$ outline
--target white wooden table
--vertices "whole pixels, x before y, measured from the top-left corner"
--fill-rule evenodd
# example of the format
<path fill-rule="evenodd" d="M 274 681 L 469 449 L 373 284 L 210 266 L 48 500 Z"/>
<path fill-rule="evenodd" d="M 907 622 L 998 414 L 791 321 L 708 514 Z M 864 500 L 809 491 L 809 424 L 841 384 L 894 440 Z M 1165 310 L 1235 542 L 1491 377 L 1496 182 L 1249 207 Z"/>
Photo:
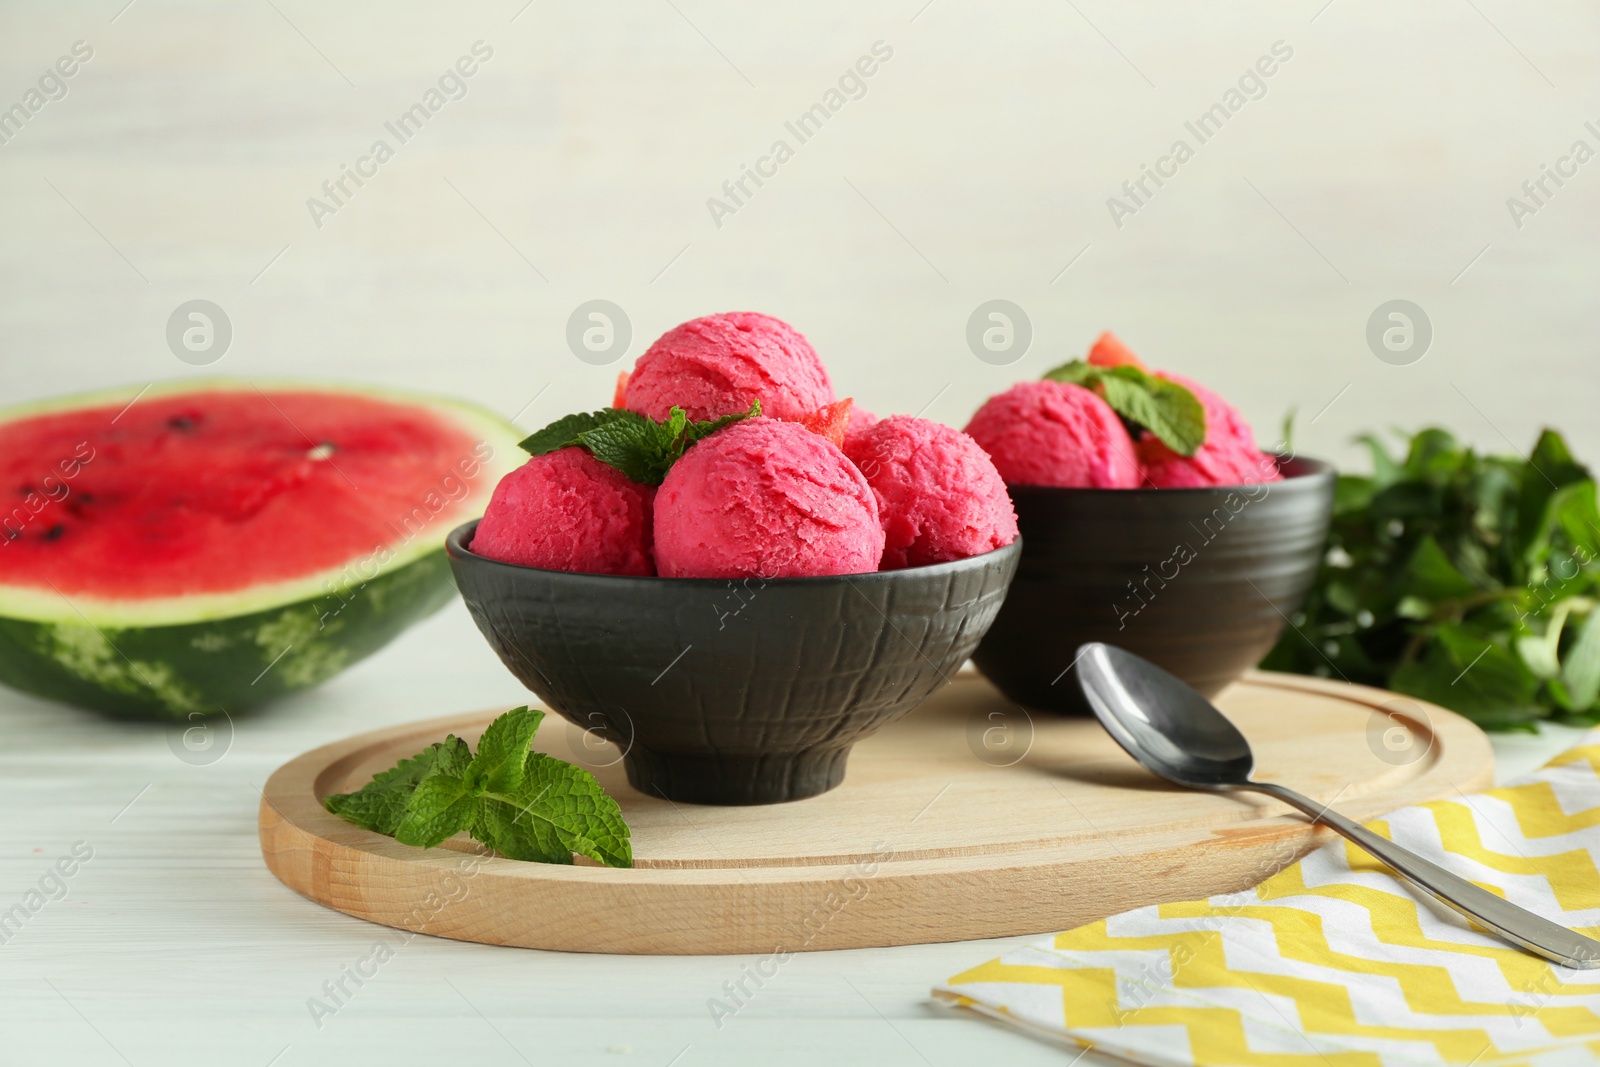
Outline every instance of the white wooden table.
<path fill-rule="evenodd" d="M 46 905 L 0 947 L 0 1060 L 8 1064 L 268 1065 L 423 1063 L 454 1054 L 484 1064 L 610 1063 L 652 1065 L 870 1063 L 878 1064 L 1061 1063 L 1061 1049 L 929 1002 L 930 986 L 1029 938 L 797 955 L 738 1013 L 717 1027 L 706 1003 L 739 975 L 744 958 L 571 955 L 414 938 L 381 967 L 319 1025 L 307 1003 L 366 957 L 388 931 L 307 902 L 278 883 L 261 864 L 256 837 L 257 788 L 276 765 L 331 738 L 452 711 L 512 705 L 526 699 L 456 603 L 379 654 L 317 690 L 238 722 L 219 759 L 189 763 L 174 753 L 175 730 L 116 722 L 0 690 L 0 910 L 20 901 L 81 841 L 94 855 L 66 880 L 66 897 Z M 1562 747 L 1572 730 L 1544 738 L 1497 741 L 1505 769 L 1521 768 Z M 972 901 L 972 907 L 1004 907 L 1004 901 Z"/>

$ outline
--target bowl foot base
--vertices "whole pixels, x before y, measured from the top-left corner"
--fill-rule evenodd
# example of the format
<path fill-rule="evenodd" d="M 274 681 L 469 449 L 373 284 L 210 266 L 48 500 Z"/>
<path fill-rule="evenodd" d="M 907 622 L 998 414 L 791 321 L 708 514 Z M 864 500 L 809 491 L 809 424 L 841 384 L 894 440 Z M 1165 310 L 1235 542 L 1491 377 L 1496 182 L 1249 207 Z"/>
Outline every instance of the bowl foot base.
<path fill-rule="evenodd" d="M 754 805 L 787 802 L 819 795 L 838 786 L 844 777 L 849 747 L 754 756 L 691 754 L 652 751 L 635 745 L 626 755 L 625 765 L 630 785 L 646 794 L 678 802 L 713 805 Z"/>

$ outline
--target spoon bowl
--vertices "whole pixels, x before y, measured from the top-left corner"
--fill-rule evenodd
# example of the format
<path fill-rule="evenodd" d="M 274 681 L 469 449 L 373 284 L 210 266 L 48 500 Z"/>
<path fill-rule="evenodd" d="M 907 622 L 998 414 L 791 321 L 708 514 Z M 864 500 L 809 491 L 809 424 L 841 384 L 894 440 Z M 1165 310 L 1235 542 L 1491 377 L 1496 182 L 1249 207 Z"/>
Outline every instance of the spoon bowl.
<path fill-rule="evenodd" d="M 1123 649 L 1100 643 L 1084 644 L 1076 664 L 1081 687 L 1094 714 L 1119 745 L 1146 768 L 1176 784 L 1194 788 L 1219 789 L 1246 786 L 1253 771 L 1253 756 L 1246 740 L 1236 727 L 1199 692 L 1172 674 Z"/>
<path fill-rule="evenodd" d="M 1581 969 L 1600 968 L 1600 944 L 1489 892 L 1412 851 L 1377 834 L 1283 785 L 1252 780 L 1253 757 L 1246 739 L 1213 704 L 1184 681 L 1129 651 L 1100 643 L 1088 643 L 1078 648 L 1077 675 L 1086 700 L 1113 739 L 1146 769 L 1178 785 L 1207 790 L 1242 788 L 1271 795 L 1330 827 L 1391 867 L 1396 873 L 1514 945 L 1563 965 Z"/>

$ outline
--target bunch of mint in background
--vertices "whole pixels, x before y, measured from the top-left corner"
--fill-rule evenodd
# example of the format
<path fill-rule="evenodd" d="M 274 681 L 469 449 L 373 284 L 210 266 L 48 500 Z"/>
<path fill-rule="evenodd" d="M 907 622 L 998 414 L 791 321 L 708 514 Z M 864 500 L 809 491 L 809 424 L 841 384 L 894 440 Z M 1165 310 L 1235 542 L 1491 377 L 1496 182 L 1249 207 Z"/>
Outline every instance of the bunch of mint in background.
<path fill-rule="evenodd" d="M 693 443 L 734 422 L 761 415 L 759 399 L 746 411 L 706 421 L 690 421 L 681 407 L 672 407 L 667 419 L 658 421 L 631 411 L 614 408 L 565 416 L 524 439 L 519 446 L 536 457 L 565 447 L 580 446 L 636 482 L 659 486 L 672 466 Z"/>
<path fill-rule="evenodd" d="M 392 837 L 405 844 L 431 849 L 462 831 L 511 859 L 570 864 L 575 853 L 612 867 L 632 867 L 630 834 L 619 807 L 589 772 L 529 748 L 544 712 L 523 706 L 500 716 L 484 731 L 475 756 L 466 742 L 453 735 L 382 773 L 356 793 L 332 795 L 323 801 L 329 811 L 363 828 Z"/>
<path fill-rule="evenodd" d="M 1130 365 L 1104 366 L 1074 360 L 1045 373 L 1044 379 L 1082 386 L 1096 392 L 1122 419 L 1136 440 L 1140 429 L 1147 430 L 1174 452 L 1183 456 L 1194 456 L 1206 439 L 1206 419 L 1203 405 L 1187 387 Z"/>
<path fill-rule="evenodd" d="M 1530 457 L 1479 455 L 1442 429 L 1426 429 L 1409 439 L 1404 458 L 1395 458 L 1373 435 L 1360 438 L 1372 455 L 1373 475 L 1338 479 L 1328 551 L 1307 602 L 1261 666 L 1379 686 L 1453 709 L 1487 729 L 1531 729 L 1543 718 L 1579 723 L 1600 722 L 1600 516 L 1594 479 L 1556 432 L 1545 430 Z"/>

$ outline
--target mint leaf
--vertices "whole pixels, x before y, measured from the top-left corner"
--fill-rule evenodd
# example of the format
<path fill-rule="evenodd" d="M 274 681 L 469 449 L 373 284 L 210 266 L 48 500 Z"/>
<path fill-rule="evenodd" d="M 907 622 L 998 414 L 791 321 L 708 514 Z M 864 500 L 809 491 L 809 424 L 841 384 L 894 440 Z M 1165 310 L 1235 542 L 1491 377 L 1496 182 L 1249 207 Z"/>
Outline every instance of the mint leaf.
<path fill-rule="evenodd" d="M 1600 697 L 1600 608 L 1592 609 L 1580 630 L 1573 647 L 1569 650 L 1561 667 L 1561 679 L 1572 709 L 1579 712 L 1589 711 Z"/>
<path fill-rule="evenodd" d="M 1541 564 L 1549 565 L 1552 546 L 1559 540 L 1564 540 L 1567 548 L 1581 551 L 1592 559 L 1600 550 L 1600 504 L 1597 500 L 1595 481 L 1585 480 L 1564 485 L 1545 496 L 1542 517 L 1535 527 L 1524 551 L 1531 571 L 1536 571 Z"/>
<path fill-rule="evenodd" d="M 480 800 L 475 817 L 473 834 L 476 838 L 507 857 L 526 861 L 571 864 L 573 851 L 563 840 L 549 820 L 530 815 L 529 809 L 537 798 L 536 794 L 521 801 L 486 797 Z"/>
<path fill-rule="evenodd" d="M 685 412 L 681 407 L 673 406 L 669 411 L 669 417 L 658 424 L 661 428 L 661 439 L 669 443 L 669 447 L 680 439 L 686 431 L 689 425 L 689 421 Z"/>
<path fill-rule="evenodd" d="M 646 484 L 659 485 L 675 458 L 672 453 L 675 434 L 668 421 L 661 423 L 631 412 L 579 434 L 579 443 L 590 451 L 596 458 L 620 471 L 632 480 Z M 678 416 L 682 416 L 680 409 L 673 409 Z"/>
<path fill-rule="evenodd" d="M 538 752 L 529 752 L 521 786 L 509 795 L 484 795 L 475 826 L 485 832 L 484 842 L 510 857 L 569 863 L 574 852 L 611 867 L 632 866 L 630 834 L 616 801 L 606 794 L 589 772 Z"/>
<path fill-rule="evenodd" d="M 684 447 L 679 449 L 679 456 L 688 445 L 692 444 L 733 423 L 760 416 L 762 412 L 761 401 L 757 398 L 745 412 L 729 414 L 716 419 L 689 423 L 682 433 Z M 674 408 L 674 414 L 678 413 L 679 409 Z"/>
<path fill-rule="evenodd" d="M 1588 470 L 1573 457 L 1564 439 L 1549 428 L 1542 431 L 1521 478 L 1521 491 L 1518 509 L 1518 526 L 1519 542 L 1525 550 L 1537 553 L 1535 542 L 1546 527 L 1546 511 L 1549 500 L 1558 491 L 1566 486 L 1591 478 Z"/>
<path fill-rule="evenodd" d="M 504 793 L 516 790 L 522 783 L 525 759 L 544 712 L 523 706 L 501 715 L 485 731 L 480 739 L 478 750 L 464 776 L 467 783 L 476 790 Z"/>
<path fill-rule="evenodd" d="M 607 408 L 597 412 L 569 414 L 530 435 L 519 443 L 520 447 L 534 456 L 544 455 L 564 447 L 580 444 L 580 435 L 584 432 L 631 414 L 614 408 Z"/>
<path fill-rule="evenodd" d="M 1469 462 L 1469 452 L 1462 448 L 1454 436 L 1441 428 L 1427 428 L 1413 436 L 1404 464 L 1404 470 L 1412 479 L 1426 479 L 1436 477 L 1447 477 L 1459 471 Z"/>
<path fill-rule="evenodd" d="M 471 755 L 467 743 L 451 734 L 444 742 L 434 744 L 416 755 L 377 775 L 363 788 L 353 793 L 330 795 L 323 800 L 328 811 L 364 829 L 390 836 L 394 835 L 404 816 L 407 802 L 420 781 L 427 775 L 441 771 L 455 775 L 463 772 Z"/>
<path fill-rule="evenodd" d="M 1193 393 L 1181 385 L 1145 374 L 1135 368 L 1124 366 L 1115 368 L 1101 380 L 1107 403 L 1121 416 L 1149 431 L 1175 453 L 1185 456 L 1193 456 L 1206 440 L 1206 418 L 1203 406 Z M 1132 371 L 1137 377 L 1116 372 Z"/>
<path fill-rule="evenodd" d="M 1476 586 L 1454 565 L 1433 536 L 1424 536 L 1409 562 L 1407 574 L 1409 586 L 1417 595 L 1430 601 L 1442 601 L 1469 596 L 1478 591 Z"/>
<path fill-rule="evenodd" d="M 1531 457 L 1479 453 L 1442 428 L 1428 428 L 1403 439 L 1397 451 L 1370 433 L 1359 439 L 1372 455 L 1373 475 L 1339 477 L 1327 553 L 1303 606 L 1262 666 L 1330 677 L 1405 692 L 1443 705 L 1490 729 L 1528 729 L 1541 718 L 1579 724 L 1600 722 L 1600 560 L 1600 499 L 1595 482 L 1556 432 L 1544 430 Z"/>
<path fill-rule="evenodd" d="M 1383 490 L 1403 476 L 1401 469 L 1381 440 L 1375 434 L 1360 434 L 1354 441 L 1367 447 L 1374 470 L 1372 480 L 1374 490 Z"/>
<path fill-rule="evenodd" d="M 1534 702 L 1539 682 L 1518 657 L 1492 640 L 1476 635 L 1456 623 L 1438 626 L 1434 640 L 1422 658 L 1400 666 L 1389 681 L 1394 691 L 1454 709 L 1481 723 L 1507 728 L 1522 727 L 1545 715 Z"/>
<path fill-rule="evenodd" d="M 329 811 L 355 824 L 413 846 L 432 848 L 463 831 L 511 859 L 570 864 L 575 852 L 612 867 L 632 866 L 630 834 L 618 804 L 588 771 L 528 749 L 544 712 L 524 706 L 501 715 L 484 731 L 476 757 L 464 740 L 453 736 L 380 774 L 356 793 L 329 796 L 324 802 Z"/>
<path fill-rule="evenodd" d="M 425 848 L 435 847 L 471 825 L 476 800 L 472 788 L 464 779 L 439 772 L 420 782 L 408 801 L 405 815 L 393 836 L 402 843 Z"/>
<path fill-rule="evenodd" d="M 653 485 L 660 485 L 670 469 L 691 445 L 728 425 L 761 414 L 760 401 L 756 400 L 746 412 L 731 414 L 713 420 L 690 421 L 681 407 L 671 408 L 667 419 L 658 422 L 630 413 L 631 418 L 615 420 L 580 434 L 580 440 L 597 458 L 623 472 L 632 480 Z"/>
<path fill-rule="evenodd" d="M 759 415 L 762 407 L 757 399 L 747 411 L 704 421 L 690 421 L 681 407 L 673 407 L 666 419 L 657 421 L 633 412 L 612 410 L 603 414 L 609 417 L 577 432 L 574 442 L 589 450 L 596 458 L 620 471 L 634 481 L 652 485 L 660 485 L 670 469 L 691 445 L 731 423 Z"/>
<path fill-rule="evenodd" d="M 1046 372 L 1044 379 L 1078 385 L 1093 390 L 1121 417 L 1133 427 L 1147 430 L 1175 453 L 1185 456 L 1193 456 L 1206 441 L 1206 421 L 1204 407 L 1189 389 L 1175 382 L 1152 375 L 1132 365 L 1101 367 L 1078 359 Z"/>
<path fill-rule="evenodd" d="M 454 735 L 447 735 L 446 741 L 439 745 L 430 766 L 426 769 L 420 781 L 437 774 L 446 774 L 458 777 L 463 775 L 472 758 L 472 751 L 466 741 Z"/>
<path fill-rule="evenodd" d="M 759 399 L 747 411 L 704 421 L 691 422 L 681 408 L 673 406 L 667 419 L 656 421 L 635 412 L 613 408 L 564 416 L 521 441 L 520 446 L 536 457 L 570 446 L 582 446 L 602 462 L 618 470 L 636 482 L 659 486 L 669 469 L 693 443 L 734 422 L 761 414 Z"/>
<path fill-rule="evenodd" d="M 1042 376 L 1046 380 L 1051 380 L 1091 388 L 1099 382 L 1106 368 L 1091 364 L 1083 360 L 1073 360 L 1048 371 Z"/>

